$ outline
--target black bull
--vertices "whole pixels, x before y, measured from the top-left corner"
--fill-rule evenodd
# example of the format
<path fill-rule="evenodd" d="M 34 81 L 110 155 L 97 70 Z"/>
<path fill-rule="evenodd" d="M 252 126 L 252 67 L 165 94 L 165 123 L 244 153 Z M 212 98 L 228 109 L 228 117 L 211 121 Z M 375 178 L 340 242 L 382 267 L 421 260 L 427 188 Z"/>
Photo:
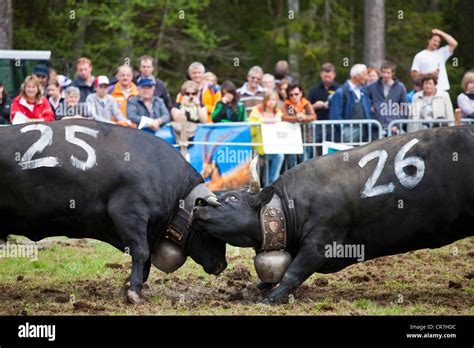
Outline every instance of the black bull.
<path fill-rule="evenodd" d="M 59 122 L 22 125 L 0 128 L 0 138 L 3 145 L 0 151 L 0 217 L 1 223 L 0 239 L 5 239 L 8 234 L 23 235 L 34 241 L 48 237 L 65 235 L 74 238 L 94 238 L 108 243 L 124 252 L 129 252 L 132 258 L 132 270 L 127 295 L 132 302 L 138 302 L 143 283 L 149 276 L 152 252 L 163 239 L 167 228 L 175 217 L 179 206 L 192 189 L 203 182 L 201 177 L 172 146 L 160 139 L 140 131 L 104 123 L 84 120 L 68 120 Z M 208 273 L 219 274 L 225 267 L 225 243 L 203 233 L 193 233 L 185 231 L 183 247 L 185 253 L 201 264 Z"/>
<path fill-rule="evenodd" d="M 222 205 L 218 207 L 207 206 L 196 208 L 192 225 L 232 245 L 243 247 L 254 247 L 258 253 L 262 251 L 262 233 L 260 225 L 259 212 L 275 194 L 282 201 L 282 209 L 287 223 L 286 250 L 292 255 L 292 260 L 278 286 L 266 295 L 266 299 L 271 302 L 282 301 L 314 272 L 325 273 L 335 272 L 358 261 L 424 248 L 436 248 L 474 234 L 474 126 L 432 129 L 376 141 L 362 147 L 321 157 L 304 163 L 288 171 L 270 186 L 260 191 L 259 183 L 253 180 L 251 188 L 257 186 L 256 190 L 230 192 L 218 198 Z M 363 251 L 362 255 L 338 254 L 340 250 L 354 250 L 354 245 Z M 276 284 L 261 283 L 259 288 L 270 288 Z"/>

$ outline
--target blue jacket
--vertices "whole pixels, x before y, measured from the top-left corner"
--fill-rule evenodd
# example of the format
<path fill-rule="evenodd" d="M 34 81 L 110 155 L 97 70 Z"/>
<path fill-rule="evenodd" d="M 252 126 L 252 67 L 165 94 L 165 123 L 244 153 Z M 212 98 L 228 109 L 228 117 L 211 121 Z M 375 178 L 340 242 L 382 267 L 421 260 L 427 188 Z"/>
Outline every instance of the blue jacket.
<path fill-rule="evenodd" d="M 367 86 L 367 91 L 372 104 L 375 109 L 375 113 L 374 118 L 380 122 L 386 128 L 390 122 L 395 119 L 404 118 L 408 118 L 407 103 L 407 94 L 405 86 L 399 80 L 395 79 L 393 84 L 386 99 L 384 96 L 382 77 L 379 80 Z"/>
<path fill-rule="evenodd" d="M 339 87 L 336 91 L 332 96 L 330 100 L 330 104 L 329 117 L 330 120 L 342 120 L 352 119 L 352 111 L 356 100 L 355 94 L 351 89 L 349 83 L 346 81 L 343 86 Z M 361 86 L 361 99 L 362 107 L 364 111 L 365 115 L 365 119 L 371 119 L 370 105 L 370 101 L 365 87 Z M 347 98 L 344 97 L 344 89 L 346 90 L 346 94 Z M 343 100 L 345 99 L 345 105 L 343 105 Z"/>
<path fill-rule="evenodd" d="M 139 125 L 142 116 L 150 117 L 156 119 L 162 119 L 162 125 L 170 121 L 170 115 L 168 110 L 163 100 L 159 97 L 153 96 L 152 101 L 152 107 L 154 114 L 152 117 L 140 96 L 136 96 L 131 98 L 127 102 L 126 113 L 129 120 L 138 125 Z"/>

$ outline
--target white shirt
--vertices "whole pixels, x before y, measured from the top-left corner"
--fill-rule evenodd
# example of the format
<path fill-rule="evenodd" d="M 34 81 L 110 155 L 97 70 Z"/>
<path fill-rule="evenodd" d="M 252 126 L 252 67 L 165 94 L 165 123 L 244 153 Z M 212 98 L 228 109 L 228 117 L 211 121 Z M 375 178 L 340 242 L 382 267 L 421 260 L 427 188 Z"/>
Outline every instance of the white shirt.
<path fill-rule="evenodd" d="M 449 90 L 450 88 L 447 72 L 445 64 L 448 59 L 452 54 L 448 45 L 446 45 L 434 51 L 430 51 L 426 49 L 421 51 L 415 55 L 412 65 L 411 70 L 415 70 L 420 73 L 423 74 L 431 73 L 437 69 L 439 69 L 439 73 L 437 85 L 437 89 L 444 90 Z"/>
<path fill-rule="evenodd" d="M 360 87 L 352 83 L 351 80 L 348 80 L 348 83 L 351 89 L 354 93 L 357 101 L 361 99 L 361 92 Z"/>

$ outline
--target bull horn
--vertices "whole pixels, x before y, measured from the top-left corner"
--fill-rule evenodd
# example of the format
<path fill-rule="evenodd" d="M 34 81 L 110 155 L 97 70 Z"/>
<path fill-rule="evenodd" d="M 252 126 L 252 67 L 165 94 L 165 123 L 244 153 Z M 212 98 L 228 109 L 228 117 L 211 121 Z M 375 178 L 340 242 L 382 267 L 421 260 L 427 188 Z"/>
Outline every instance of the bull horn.
<path fill-rule="evenodd" d="M 219 206 L 221 205 L 220 201 L 219 203 L 216 196 L 209 196 L 206 200 L 207 203 L 211 206 Z"/>
<path fill-rule="evenodd" d="M 250 185 L 248 191 L 248 192 L 252 194 L 258 194 L 261 188 L 259 176 L 257 172 L 258 155 L 257 157 L 256 155 L 252 160 L 250 164 Z"/>

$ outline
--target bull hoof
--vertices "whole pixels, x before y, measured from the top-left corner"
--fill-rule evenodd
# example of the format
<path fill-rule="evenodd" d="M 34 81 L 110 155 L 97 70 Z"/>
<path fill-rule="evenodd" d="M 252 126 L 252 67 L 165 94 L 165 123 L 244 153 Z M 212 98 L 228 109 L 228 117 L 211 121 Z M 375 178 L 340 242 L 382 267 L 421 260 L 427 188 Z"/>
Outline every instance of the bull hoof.
<path fill-rule="evenodd" d="M 269 305 L 271 304 L 268 300 L 267 298 L 264 298 L 259 300 L 258 299 L 257 304 L 264 305 Z"/>
<path fill-rule="evenodd" d="M 259 290 L 267 290 L 272 288 L 276 285 L 272 283 L 261 282 L 257 284 L 256 287 Z"/>
<path fill-rule="evenodd" d="M 132 304 L 137 304 L 141 302 L 141 296 L 136 292 L 132 290 L 128 290 L 127 293 L 127 297 L 128 301 Z"/>
<path fill-rule="evenodd" d="M 265 296 L 264 301 L 266 301 L 267 304 L 273 305 L 277 305 L 284 304 L 288 302 L 288 299 L 285 297 L 283 297 Z"/>

